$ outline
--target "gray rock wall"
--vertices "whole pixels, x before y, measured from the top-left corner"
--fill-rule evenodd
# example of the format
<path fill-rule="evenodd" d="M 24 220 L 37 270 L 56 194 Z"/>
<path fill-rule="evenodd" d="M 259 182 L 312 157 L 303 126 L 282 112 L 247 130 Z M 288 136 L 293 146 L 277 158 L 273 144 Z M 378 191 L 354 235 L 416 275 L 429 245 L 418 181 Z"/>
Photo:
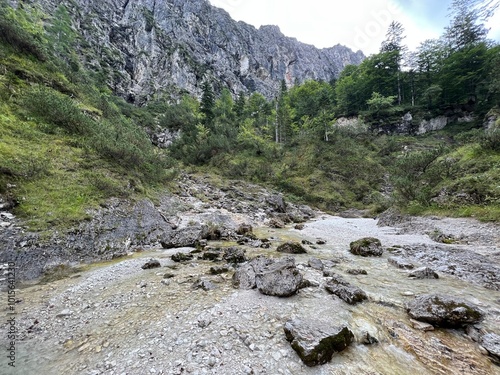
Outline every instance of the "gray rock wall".
<path fill-rule="evenodd" d="M 87 66 L 97 71 L 107 70 L 109 82 L 115 92 L 133 102 L 141 103 L 165 91 L 174 96 L 186 92 L 200 94 L 200 84 L 204 77 L 213 78 L 217 90 L 227 86 L 233 93 L 258 91 L 271 98 L 277 94 L 280 82 L 284 79 L 289 86 L 310 79 L 329 80 L 337 76 L 346 64 L 358 64 L 365 58 L 361 51 L 355 53 L 346 47 L 338 45 L 331 48 L 319 49 L 283 35 L 277 26 L 263 26 L 257 29 L 250 25 L 232 20 L 226 11 L 212 6 L 205 0 L 50 0 L 40 0 L 39 3 L 47 14 L 54 14 L 54 9 L 61 4 L 67 7 L 73 19 L 73 26 L 83 37 L 78 51 Z"/>

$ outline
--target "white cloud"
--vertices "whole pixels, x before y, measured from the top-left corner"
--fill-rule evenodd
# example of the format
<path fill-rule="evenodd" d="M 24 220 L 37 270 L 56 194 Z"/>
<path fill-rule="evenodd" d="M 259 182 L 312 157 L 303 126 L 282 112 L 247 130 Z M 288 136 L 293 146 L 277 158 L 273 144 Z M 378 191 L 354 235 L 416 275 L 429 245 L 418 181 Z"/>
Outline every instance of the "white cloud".
<path fill-rule="evenodd" d="M 278 25 L 285 35 L 296 38 L 305 43 L 313 44 L 320 48 L 330 47 L 338 43 L 345 45 L 356 51 L 360 48 L 366 55 L 377 53 L 384 38 L 390 22 L 394 20 L 399 22 L 404 26 L 407 37 L 405 41 L 410 49 L 414 49 L 425 39 L 436 38 L 440 36 L 448 22 L 445 18 L 447 5 L 440 2 L 438 7 L 435 0 L 346 0 L 340 1 L 328 0 L 209 0 L 213 5 L 223 8 L 229 12 L 234 19 L 244 21 L 257 27 L 269 24 Z M 500 21 L 496 23 L 489 22 L 493 25 L 500 25 Z M 495 27 L 498 35 L 499 28 Z M 446 0 L 447 4 L 452 0 Z"/>

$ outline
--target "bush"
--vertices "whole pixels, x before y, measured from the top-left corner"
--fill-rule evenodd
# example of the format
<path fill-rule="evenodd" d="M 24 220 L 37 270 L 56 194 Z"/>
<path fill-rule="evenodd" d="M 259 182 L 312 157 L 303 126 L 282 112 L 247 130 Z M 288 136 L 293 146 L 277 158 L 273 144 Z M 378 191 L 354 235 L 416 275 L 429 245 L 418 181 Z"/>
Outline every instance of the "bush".
<path fill-rule="evenodd" d="M 500 127 L 496 126 L 491 129 L 487 130 L 480 139 L 480 143 L 483 148 L 489 150 L 496 151 L 500 151 Z"/>
<path fill-rule="evenodd" d="M 47 58 L 46 53 L 39 38 L 39 35 L 28 32 L 21 23 L 23 17 L 26 23 L 27 14 L 18 14 L 23 10 L 15 11 L 3 0 L 0 3 L 0 40 L 8 44 L 21 53 L 31 54 L 41 61 L 46 61 Z"/>
<path fill-rule="evenodd" d="M 395 195 L 400 204 L 407 204 L 414 201 L 424 205 L 429 204 L 432 197 L 433 189 L 443 180 L 445 164 L 438 161 L 438 159 L 444 152 L 444 147 L 427 151 L 416 151 L 408 153 L 397 159 L 391 169 L 391 178 L 394 188 Z"/>
<path fill-rule="evenodd" d="M 39 87 L 31 90 L 27 93 L 23 99 L 24 106 L 35 116 L 47 122 L 65 130 L 70 134 L 83 135 L 90 135 L 97 124 L 89 117 L 85 115 L 77 105 L 74 100 L 52 89 L 44 87 Z"/>

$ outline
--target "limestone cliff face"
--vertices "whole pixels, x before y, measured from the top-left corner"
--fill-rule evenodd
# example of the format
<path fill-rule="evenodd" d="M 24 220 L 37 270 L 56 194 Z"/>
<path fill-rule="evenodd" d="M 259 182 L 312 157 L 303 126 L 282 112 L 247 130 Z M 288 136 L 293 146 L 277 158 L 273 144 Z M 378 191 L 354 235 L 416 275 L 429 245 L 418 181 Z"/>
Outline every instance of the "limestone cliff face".
<path fill-rule="evenodd" d="M 338 75 L 346 64 L 360 64 L 364 57 L 359 50 L 356 54 L 346 47 L 338 45 L 327 49 L 319 49 L 283 35 L 277 26 L 264 26 L 258 29 L 245 23 L 232 20 L 227 12 L 213 6 L 206 0 L 40 0 L 39 3 L 47 13 L 52 14 L 55 8 L 61 4 L 66 6 L 73 20 L 73 26 L 83 37 L 79 52 L 88 66 L 94 69 L 107 71 L 110 84 L 116 92 L 134 102 L 143 102 L 161 93 L 177 94 L 183 91 L 199 95 L 202 78 L 212 79 L 216 89 L 227 87 L 234 93 L 258 91 L 271 98 L 277 93 L 280 81 L 284 79 L 290 85 L 310 79 L 330 80 Z"/>

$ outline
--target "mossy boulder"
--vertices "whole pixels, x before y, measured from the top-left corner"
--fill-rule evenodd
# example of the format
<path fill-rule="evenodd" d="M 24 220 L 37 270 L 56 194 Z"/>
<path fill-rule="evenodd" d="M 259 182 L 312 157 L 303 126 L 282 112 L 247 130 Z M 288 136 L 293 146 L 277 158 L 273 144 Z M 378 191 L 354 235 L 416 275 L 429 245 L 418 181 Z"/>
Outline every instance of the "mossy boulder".
<path fill-rule="evenodd" d="M 416 320 L 429 323 L 435 326 L 453 328 L 461 327 L 466 325 L 478 323 L 483 319 L 484 314 L 477 306 L 465 300 L 451 296 L 435 294 L 418 296 L 407 305 L 406 309 L 410 317 Z"/>
<path fill-rule="evenodd" d="M 304 363 L 310 367 L 326 363 L 330 361 L 335 353 L 340 352 L 352 343 L 354 336 L 350 329 L 346 325 L 338 326 L 331 326 L 325 323 L 316 321 L 312 322 L 307 322 L 297 319 L 290 320 L 285 323 L 284 330 L 286 338 Z"/>
<path fill-rule="evenodd" d="M 295 242 L 286 242 L 278 247 L 276 251 L 289 254 L 303 254 L 307 253 L 306 249 L 299 243 Z"/>
<path fill-rule="evenodd" d="M 370 237 L 366 237 L 350 243 L 350 251 L 352 254 L 366 257 L 371 256 L 382 256 L 383 250 L 380 240 L 376 238 Z"/>
<path fill-rule="evenodd" d="M 193 255 L 179 252 L 180 253 L 173 254 L 171 257 L 171 259 L 175 262 L 184 262 L 192 260 L 194 258 Z"/>

